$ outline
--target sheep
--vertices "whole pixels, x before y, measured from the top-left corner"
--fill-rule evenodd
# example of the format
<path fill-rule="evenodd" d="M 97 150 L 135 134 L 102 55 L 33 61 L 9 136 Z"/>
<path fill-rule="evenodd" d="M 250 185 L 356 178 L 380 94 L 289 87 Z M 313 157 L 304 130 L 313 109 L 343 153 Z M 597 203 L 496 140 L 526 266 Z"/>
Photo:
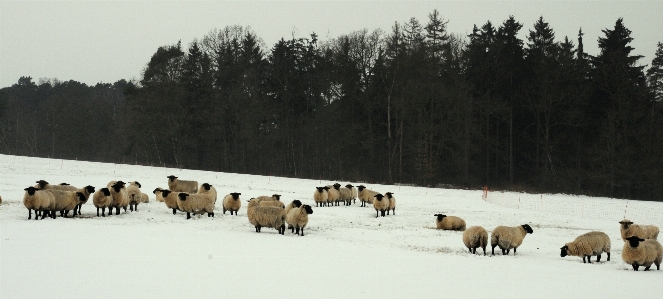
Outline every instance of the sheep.
<path fill-rule="evenodd" d="M 389 211 L 391 210 L 394 212 L 391 214 L 395 215 L 395 211 L 396 201 L 395 197 L 393 197 L 393 193 L 391 192 L 390 192 L 385 193 L 385 194 L 389 200 L 389 205 L 387 208 L 387 215 L 389 215 Z"/>
<path fill-rule="evenodd" d="M 462 218 L 454 216 L 448 216 L 441 214 L 435 214 L 436 218 L 436 225 L 437 229 L 447 230 L 451 230 L 464 231 L 466 228 L 466 223 Z"/>
<path fill-rule="evenodd" d="M 600 262 L 602 252 L 607 253 L 607 261 L 610 261 L 610 251 L 611 243 L 607 234 L 597 231 L 592 231 L 576 237 L 574 241 L 567 243 L 562 247 L 560 256 L 564 257 L 568 255 L 573 256 L 578 256 L 583 258 L 583 263 L 586 263 L 584 258 L 587 258 L 587 262 L 591 264 L 591 256 L 597 255 L 596 262 Z"/>
<path fill-rule="evenodd" d="M 208 183 L 203 183 L 197 193 L 200 194 L 207 193 L 211 194 L 214 200 L 214 203 L 216 203 L 217 199 L 217 194 L 216 190 L 213 186 Z"/>
<path fill-rule="evenodd" d="M 222 204 L 223 208 L 223 213 L 224 215 L 226 211 L 230 211 L 231 215 L 233 215 L 233 211 L 237 217 L 238 213 L 239 208 L 240 210 L 241 205 L 241 201 L 239 197 L 240 193 L 230 193 L 224 197 Z"/>
<path fill-rule="evenodd" d="M 149 203 L 149 196 L 147 194 L 143 193 L 141 193 L 141 203 Z"/>
<path fill-rule="evenodd" d="M 638 271 L 639 266 L 644 266 L 647 272 L 651 266 L 653 262 L 659 271 L 660 269 L 661 262 L 663 258 L 663 248 L 657 240 L 651 239 L 643 239 L 637 236 L 631 236 L 627 238 L 622 251 L 622 259 L 628 264 L 632 265 L 634 271 Z"/>
<path fill-rule="evenodd" d="M 335 189 L 339 191 L 339 197 L 336 202 L 338 206 L 340 201 L 344 203 L 344 205 L 348 206 L 352 204 L 352 190 L 350 189 L 353 186 L 349 184 L 350 188 L 344 187 L 341 187 L 341 185 L 337 183 L 335 184 L 334 185 Z"/>
<path fill-rule="evenodd" d="M 59 185 L 50 185 L 47 181 L 43 180 L 36 181 L 37 185 L 34 187 L 41 190 L 51 189 L 65 191 L 78 191 L 78 188 L 77 188 L 66 183 L 62 183 Z"/>
<path fill-rule="evenodd" d="M 85 197 L 85 200 L 80 203 L 73 211 L 74 215 L 81 215 L 81 211 L 80 211 L 83 204 L 87 203 L 88 200 L 91 194 L 95 193 L 95 187 L 89 185 L 76 191 L 83 193 Z"/>
<path fill-rule="evenodd" d="M 486 255 L 486 248 L 488 241 L 488 234 L 484 227 L 478 226 L 473 226 L 464 231 L 462 238 L 465 245 L 469 250 L 471 254 L 476 254 L 476 249 L 479 247 L 483 249 L 484 255 Z"/>
<path fill-rule="evenodd" d="M 314 213 L 310 205 L 303 205 L 300 207 L 294 208 L 287 213 L 286 220 L 288 226 L 291 230 L 291 232 L 296 232 L 299 236 L 301 228 L 301 236 L 304 236 L 304 228 L 308 222 L 308 215 Z"/>
<path fill-rule="evenodd" d="M 38 219 L 40 215 L 37 213 L 46 213 L 46 209 L 47 211 L 51 205 L 51 203 L 55 201 L 53 194 L 44 190 L 39 190 L 32 186 L 24 189 L 25 193 L 23 199 L 24 206 L 28 209 L 29 215 L 28 219 L 31 219 L 32 215 L 32 210 L 36 211 L 35 212 L 35 220 L 39 220 Z"/>
<path fill-rule="evenodd" d="M 279 233 L 279 234 L 284 235 L 285 227 L 285 223 L 286 217 L 285 210 L 280 208 L 275 207 L 271 207 L 259 206 L 259 200 L 255 199 L 249 201 L 247 208 L 247 216 L 249 221 L 255 228 L 256 232 L 260 232 L 262 227 L 271 227 L 276 229 Z"/>
<path fill-rule="evenodd" d="M 358 197 L 358 193 L 357 188 L 353 186 L 350 184 L 349 184 L 345 186 L 345 187 L 351 190 L 351 197 L 353 201 L 353 204 L 356 204 L 356 201 Z"/>
<path fill-rule="evenodd" d="M 280 196 L 282 196 L 278 194 L 274 194 L 271 196 L 261 196 L 254 198 L 260 201 L 280 201 Z"/>
<path fill-rule="evenodd" d="M 514 256 L 517 249 L 521 244 L 527 233 L 532 234 L 533 232 L 532 228 L 527 224 L 525 224 L 520 226 L 514 227 L 499 226 L 494 229 L 491 234 L 491 239 L 492 255 L 494 255 L 494 248 L 499 245 L 502 250 L 503 255 L 508 255 L 512 247 L 514 250 Z"/>
<path fill-rule="evenodd" d="M 129 209 L 133 212 L 135 207 L 135 212 L 139 211 L 137 210 L 138 204 L 142 202 L 142 193 L 139 188 L 142 187 L 140 183 L 136 181 L 132 182 L 129 182 L 129 184 L 126 189 L 129 199 Z"/>
<path fill-rule="evenodd" d="M 285 209 L 285 205 L 282 201 L 265 200 L 257 198 L 256 200 L 259 202 L 259 206 L 269 206 L 276 207 L 280 208 Z"/>
<path fill-rule="evenodd" d="M 166 190 L 159 187 L 158 187 L 153 190 L 153 194 L 155 194 L 155 197 L 156 201 L 160 202 L 164 202 L 164 198 L 161 193 L 162 190 Z"/>
<path fill-rule="evenodd" d="M 93 203 L 96 208 L 97 208 L 97 217 L 99 217 L 99 211 L 101 208 L 102 216 L 103 217 L 105 217 L 105 208 L 109 207 L 111 205 L 112 201 L 112 196 L 110 191 L 109 188 L 102 188 L 100 189 L 94 193 L 93 198 Z M 110 216 L 111 212 L 109 212 Z"/>
<path fill-rule="evenodd" d="M 51 204 L 50 209 L 54 215 L 56 211 L 60 211 L 62 216 L 66 218 L 71 210 L 75 209 L 81 201 L 85 200 L 85 196 L 82 192 L 74 191 L 65 191 L 53 189 L 48 189 L 45 191 L 52 193 L 54 197 L 55 205 Z"/>
<path fill-rule="evenodd" d="M 376 218 L 379 217 L 378 212 L 380 212 L 382 217 L 386 216 L 385 215 L 385 211 L 388 209 L 389 205 L 389 200 L 383 197 L 385 197 L 385 196 L 379 193 L 373 197 L 373 205 L 376 211 Z"/>
<path fill-rule="evenodd" d="M 129 204 L 129 196 L 127 190 L 123 181 L 111 181 L 107 186 L 111 193 L 113 199 L 111 205 L 107 208 L 109 208 L 109 216 L 112 215 L 112 209 L 115 208 L 116 210 L 116 215 L 120 215 L 120 208 L 124 208 L 125 214 L 127 211 L 127 207 Z"/>
<path fill-rule="evenodd" d="M 338 200 L 340 196 L 339 192 L 334 186 L 330 185 L 328 185 L 326 189 L 327 189 L 328 194 L 327 205 L 334 206 L 334 203 Z"/>
<path fill-rule="evenodd" d="M 643 239 L 652 239 L 656 240 L 659 233 L 659 227 L 652 225 L 637 225 L 627 219 L 625 219 L 619 222 L 621 225 L 620 230 L 622 239 L 626 242 L 627 237 L 633 236 L 637 236 Z"/>
<path fill-rule="evenodd" d="M 326 189 L 326 187 L 316 187 L 316 191 L 314 191 L 314 193 L 313 198 L 316 204 L 316 207 L 321 206 L 323 206 L 323 204 L 326 204 L 328 197 L 328 193 Z"/>
<path fill-rule="evenodd" d="M 366 207 L 366 204 L 372 204 L 372 201 L 375 196 L 375 195 L 379 193 L 368 189 L 364 186 L 360 185 L 356 188 L 358 188 L 358 196 L 360 200 L 362 203 L 361 207 Z"/>
<path fill-rule="evenodd" d="M 214 198 L 209 194 L 189 194 L 182 192 L 178 194 L 178 201 L 177 201 L 179 209 L 187 213 L 187 219 L 191 218 L 190 213 L 198 214 L 207 212 L 208 217 L 214 217 Z"/>
<path fill-rule="evenodd" d="M 169 179 L 167 183 L 168 183 L 169 190 L 176 192 L 196 193 L 198 189 L 198 182 L 196 181 L 191 181 L 179 180 L 178 177 L 174 176 L 175 175 L 171 175 L 167 177 Z"/>
<path fill-rule="evenodd" d="M 301 201 L 297 200 L 293 200 L 292 202 L 285 207 L 285 209 L 286 219 L 290 210 L 294 209 L 292 208 L 297 208 L 301 207 L 302 204 Z M 289 229 L 291 229 L 292 227 L 289 223 L 287 227 Z"/>
<path fill-rule="evenodd" d="M 177 202 L 179 201 L 177 200 L 180 192 L 174 192 L 170 190 L 159 190 L 161 191 L 157 191 L 157 193 L 161 193 L 162 198 L 163 197 L 165 205 L 169 208 L 173 210 L 173 214 L 174 216 L 179 208 Z"/>

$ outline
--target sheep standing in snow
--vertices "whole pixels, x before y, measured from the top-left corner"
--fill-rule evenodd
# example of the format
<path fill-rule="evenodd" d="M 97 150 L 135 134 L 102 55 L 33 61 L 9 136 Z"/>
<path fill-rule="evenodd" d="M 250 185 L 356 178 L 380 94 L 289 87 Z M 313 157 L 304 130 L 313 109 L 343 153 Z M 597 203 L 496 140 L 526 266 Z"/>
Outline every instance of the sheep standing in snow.
<path fill-rule="evenodd" d="M 514 248 L 514 255 L 516 255 L 516 249 L 521 245 L 527 233 L 532 234 L 533 232 L 532 228 L 527 224 L 525 224 L 520 226 L 514 227 L 499 226 L 494 229 L 491 234 L 491 241 L 492 253 L 494 256 L 494 247 L 499 246 L 502 251 L 503 255 L 509 255 L 510 249 Z"/>
<path fill-rule="evenodd" d="M 162 195 L 161 191 L 166 189 L 163 189 L 159 187 L 158 187 L 153 190 L 153 194 L 155 194 L 155 198 L 157 202 L 164 202 L 164 197 Z"/>
<path fill-rule="evenodd" d="M 316 191 L 314 191 L 314 193 L 313 197 L 316 204 L 316 207 L 320 206 L 320 207 L 327 203 L 328 193 L 325 187 L 316 187 Z"/>
<path fill-rule="evenodd" d="M 339 197 L 336 203 L 339 205 L 339 202 L 343 202 L 345 206 L 348 206 L 352 204 L 352 188 L 351 190 L 352 185 L 348 185 L 351 187 L 350 188 L 346 187 L 341 187 L 341 185 L 337 183 L 335 184 L 334 185 L 335 189 L 339 191 Z"/>
<path fill-rule="evenodd" d="M 393 213 L 391 214 L 395 215 L 396 199 L 393 195 L 393 193 L 392 192 L 388 192 L 384 194 L 386 195 L 386 196 L 389 201 L 389 205 L 387 208 L 387 215 L 389 215 L 389 214 L 390 209 Z"/>
<path fill-rule="evenodd" d="M 138 204 L 142 202 L 142 193 L 140 190 L 141 185 L 139 182 L 135 181 L 133 182 L 129 182 L 129 184 L 126 188 L 127 193 L 129 198 L 129 209 L 133 212 L 135 207 L 135 211 L 137 211 Z"/>
<path fill-rule="evenodd" d="M 486 247 L 488 243 L 488 234 L 484 227 L 478 226 L 473 226 L 464 231 L 462 239 L 465 245 L 469 250 L 471 254 L 476 254 L 476 248 L 482 248 L 485 256 L 486 254 Z"/>
<path fill-rule="evenodd" d="M 381 213 L 381 216 L 384 217 L 385 213 L 389 206 L 389 201 L 384 195 L 377 193 L 379 194 L 375 195 L 372 201 L 374 207 L 376 211 L 376 218 L 380 216 L 378 213 Z"/>
<path fill-rule="evenodd" d="M 621 226 L 620 229 L 622 240 L 626 241 L 627 237 L 633 236 L 637 236 L 643 239 L 654 239 L 656 240 L 659 233 L 659 227 L 652 225 L 641 225 L 633 224 L 633 222 L 627 219 L 625 219 L 619 222 Z"/>
<path fill-rule="evenodd" d="M 120 208 L 123 208 L 126 213 L 129 202 L 129 196 L 125 187 L 125 183 L 122 181 L 112 181 L 108 183 L 107 187 L 110 191 L 113 199 L 111 204 L 109 207 L 109 216 L 112 215 L 112 209 L 115 208 L 116 210 L 116 215 L 120 215 Z"/>
<path fill-rule="evenodd" d="M 345 187 L 351 190 L 351 197 L 353 201 L 353 204 L 356 204 L 356 201 L 358 197 L 358 193 L 357 188 L 350 184 L 349 184 L 345 186 Z"/>
<path fill-rule="evenodd" d="M 217 194 L 216 190 L 211 184 L 207 183 L 203 183 L 197 193 L 200 194 L 209 194 L 213 197 L 215 204 L 217 200 Z"/>
<path fill-rule="evenodd" d="M 167 177 L 168 179 L 168 184 L 169 190 L 174 191 L 172 192 L 177 192 L 196 193 L 198 189 L 198 183 L 197 181 L 193 181 L 179 180 L 178 177 L 174 176 L 175 175 L 171 175 Z"/>
<path fill-rule="evenodd" d="M 231 215 L 233 215 L 233 211 L 237 217 L 237 213 L 241 206 L 241 201 L 239 195 L 241 195 L 241 193 L 230 193 L 224 197 L 222 204 L 223 206 L 223 213 L 225 214 L 226 211 L 230 211 Z"/>
<path fill-rule="evenodd" d="M 69 211 L 74 210 L 78 205 L 81 201 L 85 200 L 85 196 L 82 192 L 74 191 L 64 191 L 53 189 L 48 189 L 45 191 L 52 193 L 54 197 L 55 201 L 55 205 L 51 205 L 50 209 L 54 215 L 56 211 L 60 211 L 62 217 L 67 218 Z"/>
<path fill-rule="evenodd" d="M 259 201 L 256 199 L 252 199 L 254 200 L 249 201 L 247 208 L 247 216 L 251 224 L 254 225 L 256 232 L 260 232 L 262 227 L 271 227 L 276 229 L 279 233 L 279 234 L 284 235 L 285 227 L 285 223 L 286 217 L 285 210 L 277 207 L 271 207 L 259 206 Z"/>
<path fill-rule="evenodd" d="M 73 214 L 76 215 L 81 215 L 81 211 L 80 211 L 83 204 L 87 203 L 88 200 L 91 194 L 93 194 L 95 192 L 95 188 L 92 186 L 89 185 L 81 189 L 79 189 L 76 191 L 83 193 L 85 197 L 85 200 L 83 201 L 74 209 Z"/>
<path fill-rule="evenodd" d="M 33 209 L 35 212 L 35 220 L 39 220 L 38 219 L 40 215 L 37 213 L 45 213 L 50 207 L 52 202 L 55 200 L 53 194 L 44 190 L 39 190 L 33 186 L 24 189 L 25 193 L 23 198 L 23 202 L 24 206 L 28 209 L 29 213 L 28 219 L 31 219 Z"/>
<path fill-rule="evenodd" d="M 607 261 L 610 261 L 610 251 L 611 243 L 607 234 L 597 231 L 592 231 L 579 236 L 572 242 L 566 244 L 562 247 L 560 256 L 564 257 L 568 255 L 573 256 L 578 256 L 583 258 L 583 263 L 585 263 L 585 258 L 587 258 L 587 262 L 591 264 L 591 256 L 597 255 L 596 262 L 600 262 L 602 252 L 607 253 Z"/>
<path fill-rule="evenodd" d="M 451 230 L 464 231 L 466 228 L 466 223 L 462 218 L 454 216 L 449 216 L 441 214 L 435 214 L 436 218 L 436 225 L 437 229 L 447 230 Z"/>
<path fill-rule="evenodd" d="M 208 217 L 214 217 L 214 199 L 211 194 L 189 194 L 182 192 L 178 194 L 178 205 L 179 209 L 187 213 L 187 219 L 191 219 L 190 214 L 201 214 L 207 211 Z"/>
<path fill-rule="evenodd" d="M 301 201 L 297 200 L 293 200 L 292 202 L 285 207 L 286 220 L 287 220 L 287 216 L 290 210 L 294 209 L 292 208 L 297 208 L 301 207 L 302 204 Z M 288 224 L 287 228 L 290 229 L 294 228 L 288 223 Z"/>
<path fill-rule="evenodd" d="M 308 222 L 308 215 L 313 213 L 311 206 L 307 205 L 302 205 L 301 207 L 292 209 L 287 213 L 286 220 L 287 224 L 288 222 L 288 227 L 291 228 L 291 232 L 296 232 L 299 236 L 301 228 L 301 236 L 304 236 L 304 228 Z"/>
<path fill-rule="evenodd" d="M 175 192 L 168 190 L 158 190 L 157 193 L 161 193 L 162 198 L 163 197 L 165 205 L 170 209 L 172 209 L 173 213 L 174 216 L 179 208 L 178 205 L 178 201 L 179 193 L 182 193 L 180 192 Z"/>
<path fill-rule="evenodd" d="M 334 186 L 330 185 L 328 185 L 326 189 L 327 189 L 328 194 L 327 205 L 332 206 L 337 202 L 340 196 L 339 191 Z"/>
<path fill-rule="evenodd" d="M 109 207 L 112 203 L 112 198 L 110 190 L 107 188 L 102 188 L 100 189 L 94 193 L 93 198 L 93 203 L 94 205 L 97 209 L 97 217 L 99 217 L 99 211 L 101 208 L 102 216 L 103 217 L 105 217 L 105 208 Z M 113 212 L 109 212 L 109 214 L 111 213 Z"/>
<path fill-rule="evenodd" d="M 358 196 L 360 200 L 362 203 L 361 207 L 366 207 L 368 203 L 369 204 L 373 204 L 372 203 L 373 198 L 379 193 L 372 190 L 367 189 L 364 185 L 360 185 L 356 188 L 358 188 Z"/>
<path fill-rule="evenodd" d="M 652 264 L 656 264 L 657 270 L 660 270 L 660 266 L 663 258 L 663 248 L 657 240 L 651 239 L 643 239 L 636 236 L 627 237 L 622 252 L 622 259 L 628 264 L 632 265 L 634 271 L 638 271 L 640 266 L 644 266 L 646 271 L 648 271 Z"/>

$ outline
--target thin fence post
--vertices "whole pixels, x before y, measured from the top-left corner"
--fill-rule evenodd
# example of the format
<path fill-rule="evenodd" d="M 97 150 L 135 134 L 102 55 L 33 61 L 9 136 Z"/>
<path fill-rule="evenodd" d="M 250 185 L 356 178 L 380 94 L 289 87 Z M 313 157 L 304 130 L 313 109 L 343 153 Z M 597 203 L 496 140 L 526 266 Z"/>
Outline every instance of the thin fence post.
<path fill-rule="evenodd" d="M 628 202 L 627 200 L 625 207 L 624 215 L 623 219 L 626 219 L 626 214 L 628 206 Z"/>

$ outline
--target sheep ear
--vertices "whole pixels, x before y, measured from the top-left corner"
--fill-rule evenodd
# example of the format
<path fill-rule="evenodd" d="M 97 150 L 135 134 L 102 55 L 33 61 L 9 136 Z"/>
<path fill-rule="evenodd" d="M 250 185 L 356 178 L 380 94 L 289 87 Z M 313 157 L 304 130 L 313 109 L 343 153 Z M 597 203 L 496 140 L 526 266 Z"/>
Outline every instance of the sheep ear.
<path fill-rule="evenodd" d="M 638 238 L 638 239 L 640 242 L 644 242 L 645 240 L 646 239 L 642 239 Z"/>

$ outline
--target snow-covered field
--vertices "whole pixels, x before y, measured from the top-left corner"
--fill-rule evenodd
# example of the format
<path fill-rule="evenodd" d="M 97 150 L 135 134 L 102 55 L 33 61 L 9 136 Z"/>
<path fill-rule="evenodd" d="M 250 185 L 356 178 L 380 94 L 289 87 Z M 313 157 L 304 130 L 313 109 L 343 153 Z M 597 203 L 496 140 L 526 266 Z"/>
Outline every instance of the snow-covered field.
<path fill-rule="evenodd" d="M 618 223 L 619 219 L 591 219 L 504 207 L 482 200 L 482 191 L 474 191 L 366 184 L 370 189 L 382 192 L 392 191 L 397 199 L 396 215 L 376 218 L 373 207 L 361 208 L 359 202 L 349 207 L 315 207 L 312 197 L 315 187 L 336 182 L 200 171 L 47 159 L 0 155 L 0 262 L 0 298 L 157 298 L 219 297 L 228 298 L 418 298 L 424 297 L 467 298 L 607 298 L 631 297 L 654 298 L 662 294 L 663 271 L 635 272 L 621 260 L 622 245 Z M 245 203 L 237 216 L 222 215 L 219 199 L 215 218 L 196 216 L 187 221 L 182 213 L 175 215 L 161 203 L 154 201 L 153 188 L 167 187 L 166 176 L 170 175 L 210 183 L 216 187 L 220 198 L 231 192 L 241 192 L 242 199 L 279 193 L 286 204 L 295 199 L 313 206 L 305 236 L 301 237 L 286 231 L 285 237 L 266 227 L 258 234 L 247 220 Z M 99 218 L 90 200 L 82 209 L 82 217 L 66 219 L 27 220 L 27 211 L 22 203 L 23 189 L 41 179 L 54 183 L 66 182 L 76 186 L 92 185 L 101 189 L 109 180 L 140 181 L 143 192 L 150 195 L 151 203 L 139 205 L 139 211 Z M 490 232 L 495 226 L 529 224 L 535 232 L 526 237 L 516 256 L 470 255 L 462 243 L 461 232 L 435 230 L 435 213 L 460 216 L 471 226 L 481 225 Z M 560 247 L 580 234 L 597 229 L 608 234 L 612 241 L 612 261 L 586 264 L 578 257 L 559 257 Z M 654 209 L 663 209 L 663 203 L 641 203 Z M 623 206 L 618 204 L 615 213 L 623 215 Z M 559 195 L 560 199 L 568 200 L 569 195 Z M 595 199 L 608 203 L 615 199 Z"/>

